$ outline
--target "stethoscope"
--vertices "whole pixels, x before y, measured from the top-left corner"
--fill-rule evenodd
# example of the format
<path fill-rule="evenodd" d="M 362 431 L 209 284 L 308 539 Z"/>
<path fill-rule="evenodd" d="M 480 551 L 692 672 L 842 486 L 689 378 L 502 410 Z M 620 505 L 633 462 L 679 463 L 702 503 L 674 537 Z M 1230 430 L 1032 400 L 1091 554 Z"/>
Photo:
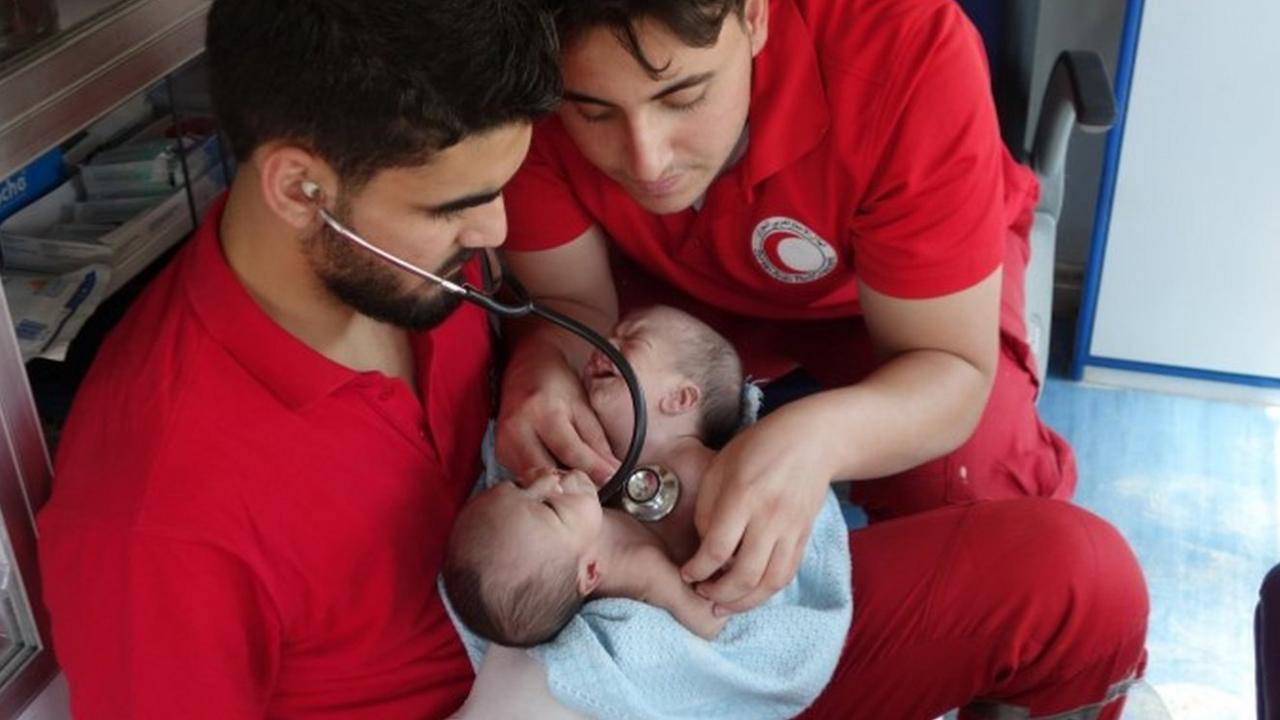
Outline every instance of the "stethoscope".
<path fill-rule="evenodd" d="M 634 419 L 632 438 L 619 468 L 598 491 L 600 503 L 607 503 L 621 492 L 624 511 L 643 521 L 650 522 L 662 519 L 673 510 L 679 498 L 680 484 L 675 475 L 665 468 L 656 465 L 636 466 L 646 435 L 647 417 L 644 395 L 634 371 L 625 358 L 609 341 L 587 326 L 557 311 L 537 305 L 513 276 L 505 277 L 503 282 L 516 298 L 505 304 L 466 283 L 458 283 L 423 269 L 371 243 L 336 219 L 323 205 L 323 192 L 317 183 L 307 180 L 301 186 L 304 196 L 313 203 L 325 223 L 338 234 L 387 262 L 426 280 L 498 317 L 515 318 L 533 315 L 548 321 L 584 339 L 610 359 L 625 382 L 632 400 Z"/>

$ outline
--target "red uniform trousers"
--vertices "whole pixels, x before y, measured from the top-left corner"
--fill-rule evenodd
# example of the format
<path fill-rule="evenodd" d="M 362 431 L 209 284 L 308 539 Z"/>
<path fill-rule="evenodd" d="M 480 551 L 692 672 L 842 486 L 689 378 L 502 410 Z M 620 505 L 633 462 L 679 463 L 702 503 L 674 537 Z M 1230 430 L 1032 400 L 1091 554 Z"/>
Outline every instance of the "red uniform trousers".
<path fill-rule="evenodd" d="M 880 523 L 850 533 L 855 611 L 843 654 L 830 684 L 802 720 L 927 720 L 962 706 L 961 718 L 1042 718 L 1115 720 L 1121 713 L 1124 689 L 1143 672 L 1148 599 L 1141 570 L 1123 538 L 1108 523 L 1069 503 L 1030 498 L 951 507 Z"/>

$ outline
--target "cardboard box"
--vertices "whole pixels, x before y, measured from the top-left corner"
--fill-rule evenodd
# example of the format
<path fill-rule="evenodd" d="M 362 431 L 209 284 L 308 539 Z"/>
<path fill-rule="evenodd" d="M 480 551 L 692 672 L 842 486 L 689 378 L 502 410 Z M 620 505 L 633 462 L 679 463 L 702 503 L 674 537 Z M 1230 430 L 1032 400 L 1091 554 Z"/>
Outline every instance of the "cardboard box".
<path fill-rule="evenodd" d="M 37 159 L 21 170 L 7 178 L 0 179 L 0 221 L 14 214 L 58 185 L 65 177 L 62 150 L 54 149 Z"/>

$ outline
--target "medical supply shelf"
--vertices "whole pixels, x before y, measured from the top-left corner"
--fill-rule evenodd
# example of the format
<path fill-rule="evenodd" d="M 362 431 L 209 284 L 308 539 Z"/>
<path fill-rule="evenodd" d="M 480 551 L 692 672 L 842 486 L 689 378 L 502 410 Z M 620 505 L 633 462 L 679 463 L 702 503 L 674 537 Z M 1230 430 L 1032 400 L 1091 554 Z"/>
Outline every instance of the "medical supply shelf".
<path fill-rule="evenodd" d="M 203 51 L 204 20 L 211 0 L 133 0 L 111 4 L 61 33 L 0 64 L 0 177 L 5 177 L 103 115 L 124 100 L 145 88 Z"/>
<path fill-rule="evenodd" d="M 203 34 L 210 0 L 56 0 L 64 29 L 0 61 L 0 179 L 8 176 L 69 139 L 118 106 L 152 86 L 203 52 Z M 0 505 L 3 525 L 0 529 L 0 720 L 17 717 L 58 672 L 49 644 L 47 616 L 38 600 L 40 588 L 36 565 L 34 514 L 48 496 L 52 467 L 26 364 L 22 360 L 5 297 L 0 293 L 0 450 Z"/>

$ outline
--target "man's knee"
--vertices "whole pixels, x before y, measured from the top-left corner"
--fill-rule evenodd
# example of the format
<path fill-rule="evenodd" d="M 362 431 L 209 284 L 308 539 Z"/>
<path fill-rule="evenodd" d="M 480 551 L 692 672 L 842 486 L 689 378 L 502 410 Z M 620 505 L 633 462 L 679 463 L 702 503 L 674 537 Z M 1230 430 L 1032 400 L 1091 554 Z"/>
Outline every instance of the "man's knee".
<path fill-rule="evenodd" d="M 1015 576 L 1025 580 L 1020 591 L 1039 596 L 1048 589 L 1108 608 L 1145 612 L 1147 605 L 1146 584 L 1136 558 L 1125 539 L 1110 523 L 1089 511 L 1069 503 L 1038 498 L 1023 498 L 981 504 L 973 507 L 974 542 L 994 544 L 999 554 L 1022 556 L 1022 560 L 1009 565 L 1018 567 Z"/>
<path fill-rule="evenodd" d="M 1092 620 L 1098 624 L 1112 617 L 1128 625 L 1139 623 L 1144 632 L 1149 607 L 1146 583 L 1137 559 L 1128 543 L 1115 527 L 1105 520 L 1083 508 L 1063 502 L 1037 502 L 1037 523 L 1043 527 L 1045 536 L 1042 556 L 1052 574 L 1060 577 L 1064 592 L 1087 603 L 1097 617 Z"/>
<path fill-rule="evenodd" d="M 1019 558 L 1004 558 L 1002 617 L 990 619 L 1008 629 L 1007 642 L 1000 651 L 1003 666 L 1019 669 L 992 688 L 989 697 L 1028 708 L 1033 716 L 1050 715 L 1074 708 L 1102 708 L 1133 679 L 1141 675 L 1145 659 L 1145 640 L 1149 607 L 1145 581 L 1137 560 L 1124 539 L 1111 524 L 1082 508 L 1053 500 L 1025 499 L 974 506 L 971 522 L 977 542 L 998 542 L 1001 535 Z"/>
<path fill-rule="evenodd" d="M 1024 633 L 1023 641 L 1043 648 L 1043 660 L 1060 672 L 1118 652 L 1131 655 L 1135 664 L 1140 658 L 1149 609 L 1146 584 L 1139 564 L 1127 542 L 1111 524 L 1082 508 L 1053 500 L 1026 499 L 976 505 L 971 523 L 978 528 L 980 542 L 996 544 L 1006 557 L 993 560 L 993 571 L 999 573 L 1013 625 Z"/>

